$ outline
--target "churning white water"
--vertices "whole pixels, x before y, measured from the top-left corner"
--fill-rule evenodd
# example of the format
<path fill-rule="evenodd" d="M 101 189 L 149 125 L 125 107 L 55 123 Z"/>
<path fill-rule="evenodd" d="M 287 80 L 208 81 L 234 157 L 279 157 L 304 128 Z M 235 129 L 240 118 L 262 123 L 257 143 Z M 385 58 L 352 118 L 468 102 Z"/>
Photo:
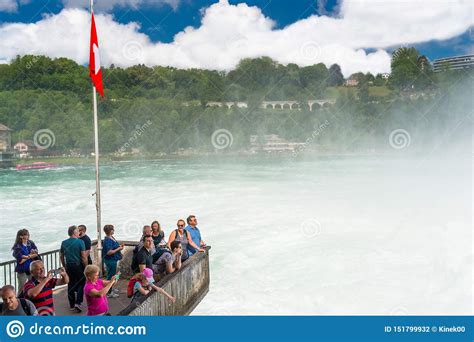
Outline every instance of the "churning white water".
<path fill-rule="evenodd" d="M 142 226 L 158 218 L 168 235 L 177 220 L 191 214 L 197 215 L 203 238 L 211 247 L 211 285 L 209 293 L 193 313 L 198 315 L 297 314 L 450 314 L 472 314 L 472 251 L 471 160 L 445 157 L 442 161 L 414 157 L 410 159 L 361 157 L 302 160 L 249 159 L 228 161 L 216 160 L 188 160 L 133 163 L 116 163 L 102 167 L 103 223 L 115 224 L 117 239 L 138 239 Z M 94 172 L 92 167 L 67 167 L 53 170 L 17 171 L 0 171 L 0 255 L 2 260 L 10 259 L 10 249 L 16 230 L 25 227 L 30 228 L 31 236 L 42 251 L 58 248 L 69 225 L 82 223 L 88 225 L 90 237 L 95 237 Z"/>

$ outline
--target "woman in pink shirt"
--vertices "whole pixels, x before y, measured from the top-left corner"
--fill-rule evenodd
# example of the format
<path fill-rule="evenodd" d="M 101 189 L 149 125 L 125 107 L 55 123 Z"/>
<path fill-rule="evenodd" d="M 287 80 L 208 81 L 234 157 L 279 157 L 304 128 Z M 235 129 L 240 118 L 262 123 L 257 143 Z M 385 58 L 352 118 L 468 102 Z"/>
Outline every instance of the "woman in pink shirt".
<path fill-rule="evenodd" d="M 84 288 L 84 294 L 86 298 L 88 309 L 87 315 L 90 316 L 104 315 L 108 313 L 109 308 L 108 306 L 107 293 L 116 282 L 117 280 L 117 276 L 112 277 L 111 281 L 104 281 L 101 279 L 99 279 L 99 268 L 95 265 L 87 265 L 84 271 L 84 274 L 86 278 L 86 284 Z"/>

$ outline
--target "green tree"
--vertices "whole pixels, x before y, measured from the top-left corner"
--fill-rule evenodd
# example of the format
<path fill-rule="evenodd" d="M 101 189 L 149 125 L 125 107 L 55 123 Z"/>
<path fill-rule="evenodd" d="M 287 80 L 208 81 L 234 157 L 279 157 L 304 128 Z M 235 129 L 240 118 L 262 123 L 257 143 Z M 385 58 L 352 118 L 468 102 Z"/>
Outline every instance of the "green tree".
<path fill-rule="evenodd" d="M 432 74 L 430 65 L 426 57 L 420 55 L 418 51 L 414 48 L 401 47 L 393 52 L 391 64 L 391 74 L 389 80 L 389 84 L 394 88 L 405 91 L 410 91 L 423 89 L 431 85 Z"/>
<path fill-rule="evenodd" d="M 330 66 L 329 71 L 329 76 L 328 85 L 331 86 L 342 86 L 344 82 L 344 77 L 338 64 L 334 64 Z"/>

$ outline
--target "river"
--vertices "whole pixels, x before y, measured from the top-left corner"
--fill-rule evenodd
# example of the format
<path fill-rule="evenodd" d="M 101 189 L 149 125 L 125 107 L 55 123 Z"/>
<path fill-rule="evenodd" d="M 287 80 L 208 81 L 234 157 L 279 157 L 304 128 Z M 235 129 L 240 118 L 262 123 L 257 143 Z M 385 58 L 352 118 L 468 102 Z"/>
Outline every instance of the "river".
<path fill-rule="evenodd" d="M 168 236 L 178 219 L 195 213 L 204 239 L 211 247 L 211 291 L 192 314 L 201 315 L 296 314 L 403 314 L 472 314 L 472 166 L 470 160 L 443 156 L 442 160 L 415 158 L 386 157 L 327 157 L 308 160 L 264 158 L 187 159 L 140 162 L 119 162 L 102 166 L 102 193 L 103 223 L 115 224 L 117 239 L 138 239 L 142 226 L 158 218 Z M 95 238 L 94 170 L 92 166 L 73 166 L 47 170 L 0 170 L 0 228 L 2 232 L 0 243 L 0 260 L 8 260 L 16 230 L 26 227 L 41 251 L 56 249 L 67 234 L 67 226 L 74 224 L 87 224 L 91 238 Z"/>

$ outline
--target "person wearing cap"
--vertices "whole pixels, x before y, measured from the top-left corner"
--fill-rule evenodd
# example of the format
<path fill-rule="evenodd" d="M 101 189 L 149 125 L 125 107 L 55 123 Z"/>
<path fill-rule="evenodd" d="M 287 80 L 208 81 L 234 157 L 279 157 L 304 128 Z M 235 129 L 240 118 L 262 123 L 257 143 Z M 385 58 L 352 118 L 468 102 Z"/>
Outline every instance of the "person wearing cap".
<path fill-rule="evenodd" d="M 142 273 L 138 273 L 135 277 L 136 281 L 134 287 L 134 299 L 141 296 L 146 296 L 152 290 L 159 292 L 167 297 L 171 302 L 175 302 L 176 299 L 168 293 L 163 289 L 155 285 L 153 275 L 153 270 L 149 268 L 145 268 Z"/>

